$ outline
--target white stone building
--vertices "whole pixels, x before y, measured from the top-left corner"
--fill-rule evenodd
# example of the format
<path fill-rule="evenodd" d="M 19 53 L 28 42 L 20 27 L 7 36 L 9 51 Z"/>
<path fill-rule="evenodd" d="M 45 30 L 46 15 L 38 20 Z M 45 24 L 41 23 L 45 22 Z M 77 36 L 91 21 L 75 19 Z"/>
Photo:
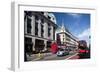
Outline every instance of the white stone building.
<path fill-rule="evenodd" d="M 50 48 L 50 44 L 54 41 L 55 41 L 55 30 L 57 26 L 56 24 L 56 20 L 55 16 L 51 13 L 47 12 L 42 12 L 28 11 L 24 11 L 24 35 L 25 41 L 24 39 L 25 43 L 25 49 L 28 50 L 26 49 L 31 49 L 33 51 L 41 51 L 39 50 L 44 51 L 45 51 L 49 49 Z"/>
<path fill-rule="evenodd" d="M 73 35 L 72 35 L 70 31 L 69 33 L 69 31 L 64 25 L 63 23 L 62 26 L 59 26 L 56 31 L 55 34 L 55 38 L 57 41 L 57 33 L 59 35 L 61 42 L 61 44 L 65 45 L 70 48 L 78 48 L 78 41 L 77 43 L 78 39 L 79 38 L 77 38 Z"/>

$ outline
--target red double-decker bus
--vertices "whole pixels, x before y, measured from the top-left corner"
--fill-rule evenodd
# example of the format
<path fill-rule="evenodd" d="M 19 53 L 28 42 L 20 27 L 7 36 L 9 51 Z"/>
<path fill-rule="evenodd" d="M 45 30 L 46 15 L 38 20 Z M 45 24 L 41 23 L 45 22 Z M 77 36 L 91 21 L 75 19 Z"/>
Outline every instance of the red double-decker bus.
<path fill-rule="evenodd" d="M 79 54 L 78 54 L 80 58 L 90 58 L 90 50 L 87 46 L 87 42 L 85 40 L 81 40 L 77 43 L 80 44 L 78 46 L 79 50 Z"/>
<path fill-rule="evenodd" d="M 77 43 L 79 44 L 78 47 L 82 49 L 88 48 L 87 47 L 87 42 L 85 40 L 81 40 Z"/>

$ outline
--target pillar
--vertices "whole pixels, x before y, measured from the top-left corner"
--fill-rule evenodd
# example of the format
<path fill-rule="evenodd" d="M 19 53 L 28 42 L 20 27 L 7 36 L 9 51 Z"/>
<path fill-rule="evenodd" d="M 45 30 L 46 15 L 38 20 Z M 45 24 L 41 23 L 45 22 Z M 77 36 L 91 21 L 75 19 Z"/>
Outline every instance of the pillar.
<path fill-rule="evenodd" d="M 31 28 L 32 35 L 35 35 L 35 16 L 34 15 L 30 18 L 32 19 L 31 23 L 32 29 Z"/>
<path fill-rule="evenodd" d="M 44 38 L 48 38 L 48 24 L 46 23 L 44 23 Z"/>
<path fill-rule="evenodd" d="M 33 49 L 31 50 L 35 51 L 35 38 L 32 38 L 33 45 Z"/>
<path fill-rule="evenodd" d="M 25 33 L 26 35 L 27 33 L 27 16 L 26 19 L 24 21 Z"/>
<path fill-rule="evenodd" d="M 41 20 L 39 18 L 38 23 L 38 36 L 41 37 Z"/>
<path fill-rule="evenodd" d="M 48 41 L 44 40 L 44 44 L 45 44 L 43 52 L 44 51 L 48 50 L 47 49 L 47 42 Z"/>

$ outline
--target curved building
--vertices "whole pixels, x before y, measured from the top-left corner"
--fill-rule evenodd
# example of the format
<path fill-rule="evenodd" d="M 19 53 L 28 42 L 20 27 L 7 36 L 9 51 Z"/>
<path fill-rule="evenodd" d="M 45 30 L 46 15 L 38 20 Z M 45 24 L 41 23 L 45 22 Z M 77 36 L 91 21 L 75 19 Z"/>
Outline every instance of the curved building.
<path fill-rule="evenodd" d="M 37 52 L 38 51 L 45 51 L 49 50 L 50 46 L 50 45 L 54 40 L 55 42 L 55 30 L 57 27 L 56 23 L 56 19 L 54 15 L 52 13 L 46 12 L 42 12 L 28 11 L 24 11 L 24 23 L 25 27 L 24 31 L 25 45 L 25 50 L 31 49 L 29 50 Z"/>

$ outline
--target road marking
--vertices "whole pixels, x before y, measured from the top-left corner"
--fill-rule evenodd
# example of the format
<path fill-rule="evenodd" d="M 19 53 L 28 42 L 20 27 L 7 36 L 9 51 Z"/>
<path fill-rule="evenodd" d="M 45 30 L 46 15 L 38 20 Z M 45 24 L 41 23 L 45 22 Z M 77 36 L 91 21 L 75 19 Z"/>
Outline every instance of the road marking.
<path fill-rule="evenodd" d="M 77 55 L 79 53 L 77 53 L 73 55 L 65 59 L 67 59 L 67 60 Z"/>

